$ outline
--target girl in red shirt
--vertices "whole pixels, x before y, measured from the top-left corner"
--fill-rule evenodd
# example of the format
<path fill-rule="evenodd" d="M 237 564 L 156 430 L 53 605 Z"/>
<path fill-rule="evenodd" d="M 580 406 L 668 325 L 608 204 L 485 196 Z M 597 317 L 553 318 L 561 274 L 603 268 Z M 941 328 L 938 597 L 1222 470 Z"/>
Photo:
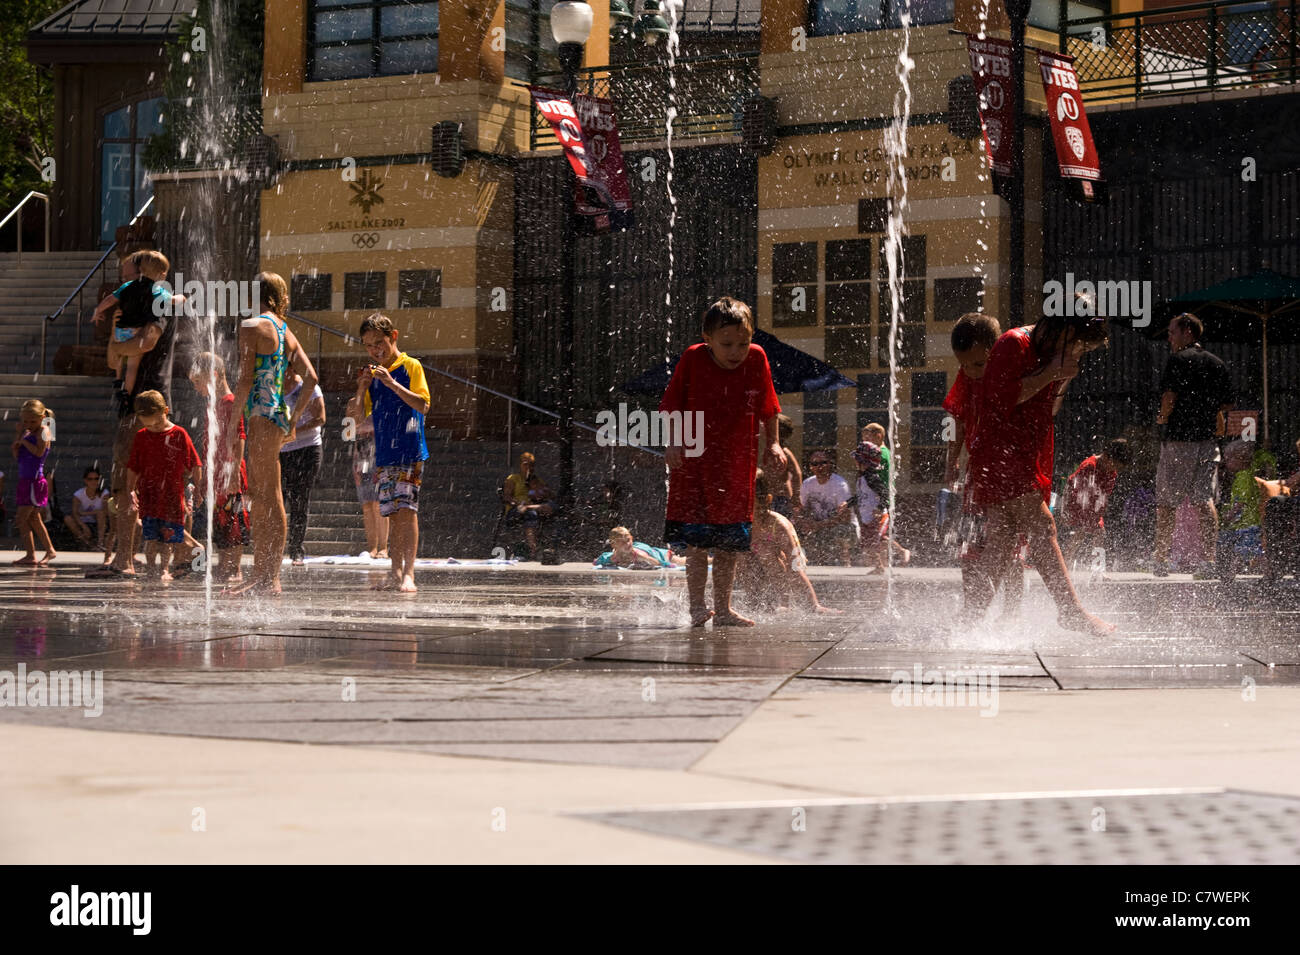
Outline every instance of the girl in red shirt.
<path fill-rule="evenodd" d="M 1081 355 L 1107 343 L 1105 320 L 1083 316 L 1054 316 L 1001 334 L 989 355 L 980 401 L 980 424 L 970 443 L 970 493 L 976 506 L 985 510 L 988 517 L 988 541 L 974 569 L 974 580 L 966 595 L 966 616 L 980 618 L 994 597 L 994 583 L 1007 571 L 1020 534 L 1028 539 L 1030 558 L 1057 604 L 1059 624 L 1065 628 L 1103 635 L 1115 627 L 1084 610 L 1070 581 L 1056 537 L 1055 524 L 1048 506 L 1052 484 L 1054 444 L 1054 416 L 1059 409 L 1067 382 L 1078 374 Z"/>

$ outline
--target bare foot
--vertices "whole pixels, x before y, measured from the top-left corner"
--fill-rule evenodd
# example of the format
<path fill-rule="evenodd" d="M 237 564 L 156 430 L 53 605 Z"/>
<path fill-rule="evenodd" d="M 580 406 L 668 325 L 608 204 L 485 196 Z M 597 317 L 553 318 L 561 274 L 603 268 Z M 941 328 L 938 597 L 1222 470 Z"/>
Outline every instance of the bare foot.
<path fill-rule="evenodd" d="M 401 582 L 397 589 L 402 593 L 417 593 L 417 588 L 411 575 L 407 575 Z"/>
<path fill-rule="evenodd" d="M 160 576 L 160 580 L 164 582 L 169 582 L 173 580 L 173 577 L 169 571 L 164 569 Z"/>
<path fill-rule="evenodd" d="M 230 596 L 235 597 L 247 595 L 253 593 L 278 596 L 282 593 L 279 580 L 265 579 L 252 579 L 236 587 L 227 587 L 221 592 L 223 596 Z"/>
<path fill-rule="evenodd" d="M 33 554 L 10 562 L 12 566 L 37 566 L 38 563 Z"/>
<path fill-rule="evenodd" d="M 846 612 L 843 610 L 830 608 L 823 605 L 817 605 L 814 609 L 814 613 L 829 615 L 841 615 Z"/>
<path fill-rule="evenodd" d="M 1073 612 L 1064 612 L 1058 615 L 1058 623 L 1063 629 L 1097 635 L 1104 635 L 1113 633 L 1117 627 L 1086 611 L 1080 609 Z"/>
<path fill-rule="evenodd" d="M 385 591 L 400 590 L 402 585 L 401 579 L 391 576 L 387 576 L 381 581 L 371 585 L 370 589 L 376 591 Z"/>
<path fill-rule="evenodd" d="M 714 627 L 751 627 L 756 626 L 755 621 L 742 617 L 733 611 L 719 615 L 714 618 Z"/>
<path fill-rule="evenodd" d="M 38 563 L 39 566 L 43 566 L 48 564 L 59 555 L 54 551 L 48 551 L 41 559 Z"/>
<path fill-rule="evenodd" d="M 699 608 L 691 610 L 691 622 L 690 626 L 694 628 L 703 626 L 707 621 L 715 616 L 714 611 L 703 608 Z"/>

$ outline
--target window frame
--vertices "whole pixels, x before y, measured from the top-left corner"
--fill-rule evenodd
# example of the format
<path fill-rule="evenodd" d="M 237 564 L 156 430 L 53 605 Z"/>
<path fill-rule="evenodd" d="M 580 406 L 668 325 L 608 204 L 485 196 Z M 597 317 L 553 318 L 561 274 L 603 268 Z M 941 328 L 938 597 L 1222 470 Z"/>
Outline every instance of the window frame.
<path fill-rule="evenodd" d="M 425 73 L 434 74 L 438 73 L 440 54 L 441 0 L 420 0 L 420 5 L 431 4 L 437 7 L 439 29 L 429 32 L 384 36 L 382 30 L 382 13 L 384 9 L 418 5 L 408 0 L 353 0 L 349 2 L 324 4 L 319 0 L 309 0 L 307 8 L 307 54 L 305 66 L 305 81 L 312 83 L 378 78 L 392 76 L 423 75 L 419 72 L 399 71 L 385 72 L 380 69 L 384 44 L 415 40 L 431 40 L 434 45 L 433 64 Z M 371 31 L 368 41 L 370 48 L 370 71 L 363 74 L 325 78 L 315 77 L 318 60 L 318 50 L 362 46 L 366 40 L 345 40 L 317 41 L 317 16 L 322 13 L 350 12 L 365 9 L 371 10 Z"/>

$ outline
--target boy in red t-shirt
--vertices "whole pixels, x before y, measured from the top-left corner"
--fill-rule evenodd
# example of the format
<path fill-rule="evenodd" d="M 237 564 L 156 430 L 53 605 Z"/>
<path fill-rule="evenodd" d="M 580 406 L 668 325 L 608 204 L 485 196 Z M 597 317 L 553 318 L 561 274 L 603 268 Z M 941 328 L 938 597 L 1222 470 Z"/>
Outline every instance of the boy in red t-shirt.
<path fill-rule="evenodd" d="M 236 414 L 233 394 L 228 384 L 223 360 L 209 351 L 197 355 L 188 376 L 196 391 L 206 400 L 216 400 L 216 458 L 210 458 L 205 417 L 203 459 L 211 464 L 213 484 L 213 510 L 212 542 L 219 558 L 215 576 L 225 584 L 242 582 L 241 562 L 244 549 L 250 541 L 249 520 L 244 500 L 247 490 L 247 476 L 243 453 L 246 436 L 243 414 Z M 195 502 L 197 524 L 195 534 L 201 541 L 206 535 L 206 481 L 197 486 Z M 237 427 L 238 433 L 233 445 L 227 440 L 232 426 Z"/>
<path fill-rule="evenodd" d="M 1054 442 L 1054 417 L 1060 406 L 1066 384 L 1078 374 L 1081 356 L 1107 342 L 1105 321 L 1086 316 L 1045 316 L 1032 326 L 1014 328 L 1001 335 L 990 352 L 979 407 L 979 426 L 970 443 L 970 498 L 988 514 L 988 541 L 973 571 L 977 576 L 966 594 L 966 619 L 981 618 L 994 596 L 997 584 L 1011 564 L 1020 534 L 1028 538 L 1029 556 L 1058 607 L 1058 622 L 1063 628 L 1101 635 L 1114 631 L 1114 626 L 1085 611 L 1072 585 L 1057 540 L 1055 523 L 1047 504 L 1052 486 Z"/>
<path fill-rule="evenodd" d="M 153 573 L 156 565 L 160 570 L 162 580 L 169 581 L 188 572 L 184 522 L 186 513 L 185 488 L 187 483 L 200 483 L 202 463 L 187 432 L 167 418 L 168 408 L 160 391 L 148 390 L 135 397 L 134 409 L 139 422 L 144 425 L 135 435 L 129 456 L 127 490 L 142 520 L 146 572 Z"/>
<path fill-rule="evenodd" d="M 780 467 L 784 454 L 777 439 L 779 406 L 765 352 L 751 343 L 755 326 L 750 309 L 743 303 L 724 296 L 709 307 L 702 319 L 703 342 L 684 351 L 661 402 L 660 412 L 680 415 L 680 427 L 673 428 L 665 455 L 670 477 L 664 538 L 675 553 L 686 552 L 691 626 L 701 626 L 713 617 L 715 626 L 754 626 L 754 622 L 739 615 L 731 608 L 731 596 L 738 555 L 750 551 L 757 450 L 755 435 L 763 431 L 764 467 Z M 705 604 L 709 549 L 714 551 L 714 611 Z"/>
<path fill-rule="evenodd" d="M 1118 439 L 1110 442 L 1104 453 L 1087 457 L 1069 477 L 1067 495 L 1064 512 L 1071 538 L 1065 553 L 1067 567 L 1073 567 L 1080 552 L 1098 545 L 1104 534 L 1104 515 L 1108 499 L 1114 490 L 1119 472 L 1131 463 L 1132 453 L 1126 440 Z"/>
<path fill-rule="evenodd" d="M 960 367 L 953 385 L 942 406 L 955 420 L 954 438 L 949 442 L 944 483 L 953 488 L 958 484 L 959 471 L 958 466 L 963 448 L 968 452 L 979 425 L 985 371 L 991 349 L 1001 334 L 999 322 L 993 316 L 973 311 L 960 317 L 951 332 L 952 349 Z M 964 591 L 969 593 L 975 579 L 973 569 L 984 547 L 986 535 L 986 519 L 982 509 L 975 504 L 970 493 L 969 474 L 962 474 L 960 483 L 963 495 L 959 536 L 961 545 L 960 562 Z M 1012 614 L 1018 610 L 1023 594 L 1023 566 L 1018 554 L 1000 581 L 1004 592 L 1003 614 Z"/>

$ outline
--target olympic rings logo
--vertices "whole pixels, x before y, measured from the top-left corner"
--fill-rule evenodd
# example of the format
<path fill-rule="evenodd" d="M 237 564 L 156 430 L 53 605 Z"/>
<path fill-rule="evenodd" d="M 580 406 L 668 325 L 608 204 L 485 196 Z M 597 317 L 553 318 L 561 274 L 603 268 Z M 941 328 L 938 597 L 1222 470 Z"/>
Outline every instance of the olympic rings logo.
<path fill-rule="evenodd" d="M 371 249 L 379 242 L 379 233 L 371 232 L 373 233 L 357 233 L 352 236 L 352 243 L 359 248 Z"/>

